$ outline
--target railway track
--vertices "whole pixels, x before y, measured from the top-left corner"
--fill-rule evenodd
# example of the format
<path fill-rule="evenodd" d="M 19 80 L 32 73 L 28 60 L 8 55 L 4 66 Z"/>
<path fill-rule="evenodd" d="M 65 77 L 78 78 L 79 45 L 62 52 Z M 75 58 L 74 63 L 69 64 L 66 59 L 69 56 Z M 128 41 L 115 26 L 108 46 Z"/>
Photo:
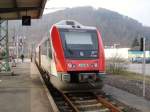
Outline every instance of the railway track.
<path fill-rule="evenodd" d="M 59 111 L 62 112 L 123 112 L 122 109 L 124 109 L 120 106 L 119 106 L 112 100 L 105 95 L 100 93 L 88 92 L 89 91 L 83 92 L 84 91 L 73 92 L 69 91 L 67 92 L 63 92 L 57 89 L 52 85 L 48 82 L 46 82 L 47 88 L 48 86 L 49 91 L 53 98 L 56 104 Z"/>
<path fill-rule="evenodd" d="M 99 92 L 97 93 L 93 91 L 94 92 L 88 91 L 85 92 L 81 90 L 82 91 L 71 91 L 65 92 L 61 91 L 54 87 L 44 75 L 42 75 L 42 79 L 43 79 L 49 91 L 49 94 L 52 96 L 57 107 L 60 112 L 124 112 L 123 110 L 124 108 L 115 103 L 109 96 L 104 94 L 104 93 Z M 46 73 L 39 69 L 41 73 L 42 74 Z"/>
<path fill-rule="evenodd" d="M 84 112 L 82 111 L 87 112 L 109 112 L 111 111 L 100 102 L 98 100 L 95 96 L 96 95 L 94 95 L 89 92 L 85 92 L 87 93 L 67 93 L 66 95 L 68 99 L 69 100 L 70 100 L 74 108 L 76 108 L 76 111 L 79 112 Z"/>

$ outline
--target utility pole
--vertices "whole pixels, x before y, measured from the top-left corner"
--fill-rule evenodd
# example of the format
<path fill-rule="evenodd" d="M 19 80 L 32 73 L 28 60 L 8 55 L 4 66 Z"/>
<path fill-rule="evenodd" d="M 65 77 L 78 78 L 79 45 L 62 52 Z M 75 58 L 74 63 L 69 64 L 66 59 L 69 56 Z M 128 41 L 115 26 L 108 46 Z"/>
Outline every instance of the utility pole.
<path fill-rule="evenodd" d="M 143 81 L 143 97 L 145 97 L 145 60 L 146 56 L 145 51 L 145 40 L 146 40 L 143 36 L 141 39 L 141 51 L 143 51 L 143 62 L 142 67 Z"/>
<path fill-rule="evenodd" d="M 17 62 L 18 64 L 18 60 L 19 50 L 19 46 L 18 35 L 15 37 L 17 37 L 16 44 L 16 50 L 17 58 Z"/>

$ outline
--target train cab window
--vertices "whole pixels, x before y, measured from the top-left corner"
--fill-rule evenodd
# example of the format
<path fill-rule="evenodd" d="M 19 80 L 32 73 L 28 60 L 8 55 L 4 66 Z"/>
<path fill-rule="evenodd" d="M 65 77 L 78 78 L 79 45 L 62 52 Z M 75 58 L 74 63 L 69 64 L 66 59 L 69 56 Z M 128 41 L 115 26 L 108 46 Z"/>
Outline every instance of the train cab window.
<path fill-rule="evenodd" d="M 48 52 L 48 56 L 51 60 L 52 58 L 52 53 L 50 44 L 49 43 Z"/>
<path fill-rule="evenodd" d="M 81 33 L 71 32 L 67 32 L 69 33 L 65 33 L 65 39 L 67 44 L 70 45 L 68 44 L 73 45 L 77 44 L 75 45 L 79 44 L 78 45 L 80 44 L 81 46 L 83 44 L 84 45 L 88 44 L 86 45 L 92 45 L 93 43 L 91 38 L 91 34 L 89 33 Z"/>
<path fill-rule="evenodd" d="M 96 30 L 68 30 L 65 29 L 61 30 L 61 38 L 63 43 L 63 47 L 65 52 L 65 56 L 69 58 L 79 58 L 77 59 L 86 58 L 97 58 L 98 56 L 98 39 Z"/>

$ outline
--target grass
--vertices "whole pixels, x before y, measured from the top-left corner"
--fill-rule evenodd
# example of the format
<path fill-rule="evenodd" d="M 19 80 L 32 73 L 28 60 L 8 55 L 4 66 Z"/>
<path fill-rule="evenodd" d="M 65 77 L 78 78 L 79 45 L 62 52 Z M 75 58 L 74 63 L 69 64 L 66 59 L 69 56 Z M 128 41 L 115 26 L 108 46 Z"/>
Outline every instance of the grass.
<path fill-rule="evenodd" d="M 130 80 L 138 80 L 143 81 L 143 74 L 136 73 L 134 72 L 127 71 L 123 71 L 121 72 L 116 74 L 110 73 L 111 74 L 121 76 Z M 145 78 L 146 82 L 150 84 L 150 76 L 145 76 Z M 108 73 L 109 75 L 109 72 Z"/>
<path fill-rule="evenodd" d="M 107 70 L 106 68 L 106 73 L 115 75 L 122 76 L 122 77 L 127 79 L 130 80 L 136 80 L 143 81 L 143 74 L 132 72 L 128 71 L 127 68 L 128 62 L 125 60 L 117 56 L 116 56 L 114 57 L 113 57 L 106 61 L 106 66 Z M 146 82 L 150 84 L 150 76 L 145 76 L 145 78 Z"/>

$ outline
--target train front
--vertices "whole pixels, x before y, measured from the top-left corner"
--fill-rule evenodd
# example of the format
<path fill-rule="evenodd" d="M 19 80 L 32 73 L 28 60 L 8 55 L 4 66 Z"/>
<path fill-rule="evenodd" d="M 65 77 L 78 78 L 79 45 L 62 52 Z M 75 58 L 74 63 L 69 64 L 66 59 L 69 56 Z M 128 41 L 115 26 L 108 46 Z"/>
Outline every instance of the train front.
<path fill-rule="evenodd" d="M 63 67 L 62 65 L 63 70 L 58 73 L 59 77 L 61 76 L 62 77 L 58 79 L 62 81 L 71 84 L 77 84 L 78 86 L 83 85 L 99 86 L 97 87 L 100 88 L 101 88 L 103 84 L 102 83 L 102 74 L 104 74 L 105 70 L 105 62 L 103 45 L 101 37 L 99 31 L 94 27 L 90 27 L 84 26 L 74 21 L 65 21 L 60 24 L 57 25 L 58 30 L 59 34 L 60 42 L 62 45 L 62 50 L 63 52 L 60 60 L 63 60 L 63 63 L 60 63 L 64 65 Z"/>

